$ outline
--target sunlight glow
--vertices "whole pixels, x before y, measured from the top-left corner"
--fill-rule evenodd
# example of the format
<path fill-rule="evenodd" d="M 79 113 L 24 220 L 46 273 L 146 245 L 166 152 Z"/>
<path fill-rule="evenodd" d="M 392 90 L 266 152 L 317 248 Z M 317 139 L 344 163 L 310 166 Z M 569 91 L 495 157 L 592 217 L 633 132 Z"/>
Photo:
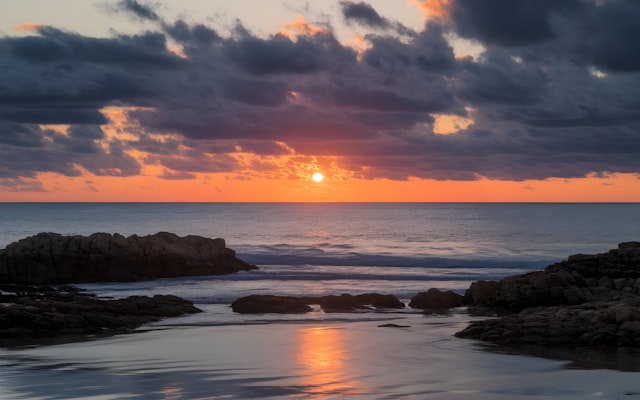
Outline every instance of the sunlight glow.
<path fill-rule="evenodd" d="M 317 172 L 312 175 L 313 182 L 319 182 L 323 181 L 324 177 L 322 173 Z"/>
<path fill-rule="evenodd" d="M 351 378 L 353 374 L 347 368 L 349 357 L 345 344 L 347 336 L 343 330 L 325 327 L 299 329 L 298 331 L 299 347 L 298 357 L 302 367 L 301 373 L 309 392 L 318 397 L 326 398 L 325 396 L 341 398 L 345 396 L 362 394 L 362 390 L 358 388 L 360 383 Z"/>

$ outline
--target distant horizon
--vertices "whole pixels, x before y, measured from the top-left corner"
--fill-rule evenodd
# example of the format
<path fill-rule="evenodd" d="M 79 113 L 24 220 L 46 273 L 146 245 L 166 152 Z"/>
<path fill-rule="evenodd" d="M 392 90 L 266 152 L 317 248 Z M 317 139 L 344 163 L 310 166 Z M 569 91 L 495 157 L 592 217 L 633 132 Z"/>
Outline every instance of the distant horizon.
<path fill-rule="evenodd" d="M 3 8 L 0 34 L 0 202 L 457 202 L 640 203 L 640 55 L 636 41 L 640 33 L 640 2 L 625 0 L 538 1 L 472 0 L 334 0 L 311 2 L 304 0 L 219 0 L 211 3 L 194 0 L 112 0 L 97 2 L 22 0 Z"/>
<path fill-rule="evenodd" d="M 640 204 L 640 201 L 161 201 L 156 201 L 0 201 L 0 204 L 151 204 L 155 203 L 162 204 L 568 204 Z"/>

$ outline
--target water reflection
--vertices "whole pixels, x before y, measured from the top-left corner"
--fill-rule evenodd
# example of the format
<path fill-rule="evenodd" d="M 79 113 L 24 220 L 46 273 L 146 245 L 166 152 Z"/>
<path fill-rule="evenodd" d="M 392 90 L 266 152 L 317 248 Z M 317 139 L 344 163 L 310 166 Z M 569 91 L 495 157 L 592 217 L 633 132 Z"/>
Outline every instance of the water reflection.
<path fill-rule="evenodd" d="M 331 327 L 311 327 L 298 330 L 298 336 L 299 346 L 298 359 L 303 369 L 301 375 L 302 383 L 307 388 L 309 394 L 318 396 L 335 395 L 352 395 L 365 393 L 360 384 L 354 377 L 358 375 L 354 368 L 353 362 L 350 358 L 347 346 L 348 333 L 344 329 Z"/>

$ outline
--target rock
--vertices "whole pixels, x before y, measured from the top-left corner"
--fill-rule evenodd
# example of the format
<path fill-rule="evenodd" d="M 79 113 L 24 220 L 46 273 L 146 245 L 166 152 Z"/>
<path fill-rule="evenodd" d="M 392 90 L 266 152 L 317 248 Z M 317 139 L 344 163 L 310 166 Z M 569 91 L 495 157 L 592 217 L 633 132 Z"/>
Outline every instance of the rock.
<path fill-rule="evenodd" d="M 386 295 L 374 293 L 355 295 L 348 294 L 320 296 L 316 297 L 298 297 L 266 295 L 252 295 L 241 298 L 234 301 L 231 306 L 234 312 L 243 313 L 302 313 L 312 311 L 310 304 L 317 304 L 326 312 L 353 312 L 366 310 L 392 308 L 403 308 L 405 305 L 392 295 Z"/>
<path fill-rule="evenodd" d="M 478 339 L 504 345 L 562 346 L 568 347 L 585 346 L 628 347 L 640 347 L 640 314 L 634 317 L 632 312 L 637 311 L 639 303 L 635 302 L 618 303 L 614 302 L 599 302 L 591 304 L 588 308 L 580 306 L 557 306 L 542 308 L 531 308 L 518 313 L 499 318 L 473 322 L 464 330 L 455 334 L 457 337 Z M 615 318 L 623 314 L 624 318 Z"/>
<path fill-rule="evenodd" d="M 234 251 L 227 248 L 223 239 L 212 239 L 196 236 L 179 237 L 174 234 L 161 232 L 153 235 L 141 236 L 133 235 L 127 238 L 117 234 L 96 233 L 90 236 L 65 236 L 54 233 L 43 233 L 12 243 L 0 252 L 0 283 L 38 284 L 81 283 L 119 281 L 127 282 L 143 279 L 208 275 L 220 275 L 258 268 L 237 258 Z"/>
<path fill-rule="evenodd" d="M 461 307 L 464 303 L 464 296 L 455 293 L 449 290 L 450 291 L 443 292 L 435 288 L 431 288 L 426 292 L 419 293 L 412 298 L 409 304 L 409 307 L 420 309 L 449 308 Z"/>
<path fill-rule="evenodd" d="M 124 329 L 132 329 L 147 323 L 166 317 L 174 317 L 186 314 L 201 312 L 192 302 L 174 296 L 156 295 L 152 297 L 136 296 L 115 300 L 103 300 L 91 295 L 67 288 L 57 290 L 50 287 L 16 287 L 14 293 L 17 298 L 16 302 L 8 305 L 0 305 L 0 344 L 6 345 L 16 340 L 24 340 L 74 334 L 72 335 L 102 334 L 115 332 Z M 10 291 L 8 285 L 3 285 L 3 291 Z"/>
<path fill-rule="evenodd" d="M 548 266 L 545 270 L 510 277 L 494 282 L 474 282 L 465 294 L 466 301 L 475 306 L 507 308 L 511 313 L 497 318 L 473 322 L 455 336 L 483 340 L 506 345 L 568 346 L 640 347 L 640 292 L 638 283 L 640 278 L 640 242 L 627 242 L 606 253 L 591 255 L 581 254 L 571 256 L 565 261 Z"/>
<path fill-rule="evenodd" d="M 517 311 L 530 307 L 562 305 L 574 305 L 588 302 L 620 298 L 629 298 L 637 295 L 640 290 L 636 283 L 640 277 L 640 242 L 627 242 L 619 244 L 618 248 L 605 253 L 593 255 L 580 254 L 569 256 L 566 261 L 550 265 L 544 270 L 505 278 L 499 281 L 480 281 L 472 283 L 465 295 L 465 300 L 468 304 L 501 307 Z"/>
<path fill-rule="evenodd" d="M 305 304 L 301 299 L 293 297 L 266 295 L 251 295 L 235 300 L 231 306 L 233 311 L 239 313 L 281 313 L 285 314 L 292 313 L 304 313 L 312 311 L 312 308 Z"/>
<path fill-rule="evenodd" d="M 318 304 L 326 312 L 345 312 L 371 309 L 402 308 L 406 306 L 393 295 L 384 295 L 376 293 L 369 293 L 354 296 L 349 294 L 343 294 L 339 296 L 331 295 L 316 297 L 305 297 L 306 304 Z"/>

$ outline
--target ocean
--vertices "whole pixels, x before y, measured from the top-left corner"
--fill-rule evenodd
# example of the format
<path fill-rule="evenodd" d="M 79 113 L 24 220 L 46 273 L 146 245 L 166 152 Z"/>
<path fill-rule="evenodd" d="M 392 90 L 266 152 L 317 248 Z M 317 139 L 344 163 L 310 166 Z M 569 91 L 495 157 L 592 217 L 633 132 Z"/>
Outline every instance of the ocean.
<path fill-rule="evenodd" d="M 472 281 L 495 279 L 543 268 L 572 254 L 606 252 L 620 242 L 640 240 L 640 204 L 456 203 L 0 203 L 0 249 L 16 240 L 42 232 L 88 235 L 97 232 L 145 235 L 162 231 L 224 239 L 240 258 L 257 265 L 260 269 L 225 276 L 180 278 L 128 283 L 84 284 L 79 286 L 101 296 L 118 298 L 132 295 L 173 294 L 193 301 L 204 313 L 156 322 L 129 334 L 76 342 L 0 350 L 0 399 L 72 399 L 346 398 L 486 399 L 553 398 L 640 398 L 640 357 L 635 366 L 636 355 L 596 356 L 592 354 L 554 355 L 544 358 L 488 350 L 485 345 L 451 336 L 472 318 L 463 309 L 437 315 L 410 309 L 364 313 L 324 313 L 319 310 L 303 315 L 238 315 L 229 310 L 232 300 L 251 294 L 305 295 L 391 293 L 406 302 L 417 293 L 433 287 L 463 293 Z M 386 322 L 406 326 L 396 330 L 378 327 Z M 595 357 L 603 363 L 584 362 Z"/>

